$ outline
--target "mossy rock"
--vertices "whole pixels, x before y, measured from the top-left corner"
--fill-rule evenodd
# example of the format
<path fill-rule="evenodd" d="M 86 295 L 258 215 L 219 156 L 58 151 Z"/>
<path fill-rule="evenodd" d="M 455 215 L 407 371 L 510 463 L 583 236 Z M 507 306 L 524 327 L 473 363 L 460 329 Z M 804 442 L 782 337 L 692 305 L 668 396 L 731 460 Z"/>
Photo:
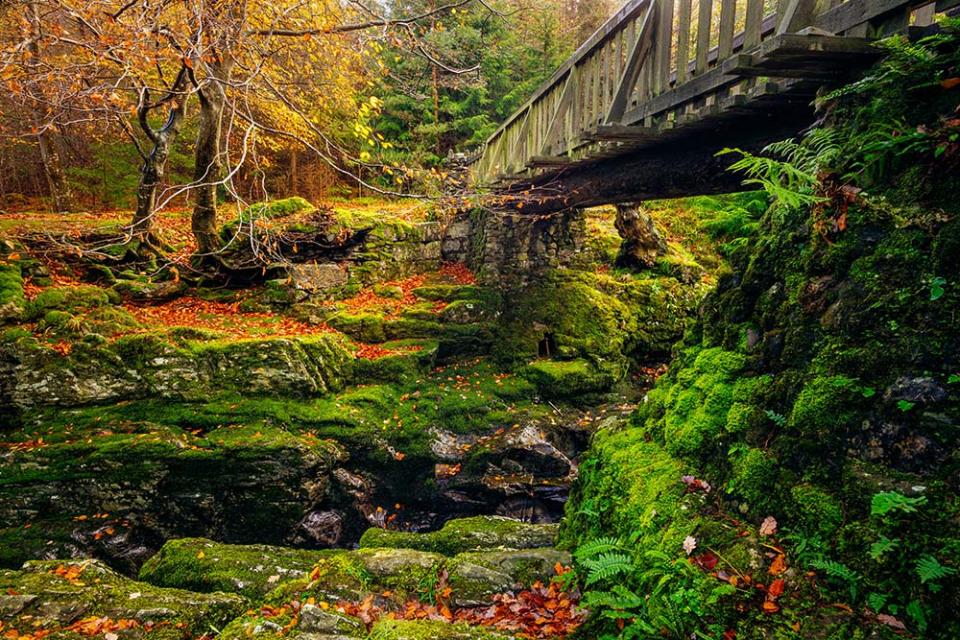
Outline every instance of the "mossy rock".
<path fill-rule="evenodd" d="M 231 622 L 219 636 L 225 640 L 247 640 L 252 637 L 262 640 L 277 640 L 281 638 L 311 640 L 344 640 L 367 637 L 366 629 L 360 620 L 337 612 L 327 603 L 323 601 L 322 606 L 309 603 L 302 604 L 294 615 L 292 606 L 288 603 L 282 608 L 271 611 L 269 617 L 263 613 L 252 610 Z"/>
<path fill-rule="evenodd" d="M 44 290 L 26 305 L 25 314 L 26 318 L 31 320 L 43 317 L 48 311 L 55 310 L 65 311 L 73 313 L 119 303 L 119 296 L 111 290 L 91 285 L 74 286 L 52 287 Z"/>
<path fill-rule="evenodd" d="M 23 312 L 26 301 L 23 289 L 23 280 L 19 263 L 15 262 L 2 262 L 0 266 L 0 322 L 15 320 L 19 318 Z"/>
<path fill-rule="evenodd" d="M 510 640 L 513 636 L 502 634 L 484 627 L 429 621 L 410 621 L 404 620 L 382 619 L 374 625 L 369 636 L 369 640 Z"/>
<path fill-rule="evenodd" d="M 236 545 L 224 544 L 201 538 L 186 538 L 167 541 L 158 553 L 151 557 L 140 570 L 139 579 L 161 587 L 173 587 L 202 592 L 220 591 L 239 593 L 254 600 L 277 588 L 279 582 L 307 576 L 315 566 L 332 555 L 346 552 L 299 549 L 266 545 Z"/>
<path fill-rule="evenodd" d="M 186 635 L 193 637 L 204 634 L 211 628 L 221 628 L 247 608 L 248 602 L 241 596 L 222 593 L 200 594 L 178 589 L 161 588 L 125 578 L 98 561 L 54 561 L 28 561 L 20 571 L 0 570 L 0 586 L 6 595 L 0 596 L 0 606 L 7 629 L 18 629 L 24 635 L 43 629 L 54 631 L 54 637 L 70 638 L 75 634 L 61 630 L 77 620 L 107 617 L 114 621 L 131 620 L 137 621 L 132 627 L 121 632 L 124 638 L 150 637 L 162 640 L 179 640 Z"/>
<path fill-rule="evenodd" d="M 360 539 L 361 548 L 381 547 L 414 549 L 439 553 L 448 556 L 470 551 L 492 551 L 510 549 L 524 549 L 553 547 L 558 525 L 531 524 L 496 516 L 479 516 L 448 521 L 440 530 L 427 533 L 408 533 L 375 528 L 368 529 Z"/>
<path fill-rule="evenodd" d="M 536 582 L 547 583 L 556 575 L 555 565 L 568 566 L 573 562 L 569 553 L 551 548 L 505 551 L 468 552 L 459 554 L 445 566 L 449 574 L 448 583 L 452 590 L 452 603 L 459 607 L 489 605 L 494 594 L 518 590 L 529 587 Z"/>
<path fill-rule="evenodd" d="M 618 367 L 599 368 L 584 359 L 568 361 L 542 360 L 534 361 L 522 369 L 520 374 L 535 385 L 541 395 L 548 398 L 583 401 L 609 390 L 619 378 Z"/>
<path fill-rule="evenodd" d="M 404 548 L 374 548 L 364 547 L 355 552 L 357 560 L 361 563 L 375 588 L 394 592 L 400 596 L 405 595 L 426 597 L 432 594 L 445 559 L 441 554 Z"/>

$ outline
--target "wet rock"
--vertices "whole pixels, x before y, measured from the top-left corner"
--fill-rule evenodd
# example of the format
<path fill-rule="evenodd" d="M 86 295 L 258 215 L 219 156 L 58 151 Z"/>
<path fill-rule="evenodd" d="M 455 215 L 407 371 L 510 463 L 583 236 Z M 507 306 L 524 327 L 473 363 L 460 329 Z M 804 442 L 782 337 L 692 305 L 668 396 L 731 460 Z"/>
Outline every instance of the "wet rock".
<path fill-rule="evenodd" d="M 298 338 L 276 338 L 225 342 L 198 340 L 187 349 L 159 334 L 128 335 L 110 343 L 79 342 L 66 358 L 29 336 L 4 343 L 0 349 L 0 374 L 8 379 L 1 402 L 20 408 L 51 405 L 72 406 L 149 397 L 200 401 L 222 392 L 305 395 L 340 389 L 352 366 L 353 357 L 338 337 L 324 334 Z"/>
<path fill-rule="evenodd" d="M 172 299 L 184 293 L 188 288 L 186 283 L 182 281 L 147 282 L 132 280 L 122 280 L 113 285 L 112 289 L 125 298 L 141 302 L 159 302 Z"/>
<path fill-rule="evenodd" d="M 889 402 L 906 401 L 911 403 L 928 405 L 943 402 L 947 399 L 948 394 L 944 388 L 932 378 L 926 377 L 899 377 L 884 393 L 884 399 Z"/>
<path fill-rule="evenodd" d="M 523 589 L 538 581 L 546 583 L 555 575 L 555 564 L 569 565 L 572 559 L 568 553 L 552 549 L 529 549 L 531 550 L 462 553 L 456 556 L 447 566 L 449 573 L 449 584 L 452 590 L 452 602 L 457 606 L 481 606 L 493 603 L 492 595 Z"/>
<path fill-rule="evenodd" d="M 298 526 L 298 530 L 302 535 L 301 537 L 308 541 L 328 546 L 334 546 L 340 541 L 343 531 L 343 518 L 339 512 L 330 510 L 331 511 L 313 511 L 307 514 Z"/>
<path fill-rule="evenodd" d="M 211 626 L 220 628 L 247 608 L 248 604 L 240 595 L 222 593 L 199 594 L 177 589 L 165 589 L 125 578 L 98 561 L 86 561 L 78 563 L 55 561 L 30 561 L 20 571 L 0 571 L 0 589 L 18 594 L 17 601 L 5 600 L 3 617 L 8 626 L 26 633 L 37 627 L 55 629 L 69 625 L 82 617 L 108 617 L 114 620 L 134 620 L 139 624 L 124 631 L 124 637 L 134 638 L 145 637 L 150 624 L 164 624 L 151 630 L 149 637 L 163 640 L 204 634 Z"/>
<path fill-rule="evenodd" d="M 375 583 L 392 590 L 410 593 L 415 593 L 423 584 L 427 583 L 436 576 L 443 564 L 444 558 L 441 554 L 398 548 L 375 548 L 373 549 L 362 549 L 356 553 L 358 558 Z"/>
<path fill-rule="evenodd" d="M 300 525 L 306 513 L 326 511 L 332 499 L 327 489 L 333 468 L 342 461 L 343 452 L 324 440 L 303 440 L 283 429 L 226 427 L 209 432 L 211 446 L 189 446 L 182 433 L 148 424 L 139 429 L 130 423 L 133 433 L 113 435 L 101 444 L 93 439 L 86 454 L 78 457 L 74 444 L 58 443 L 3 459 L 0 468 L 7 482 L 0 484 L 0 526 L 5 542 L 0 547 L 0 564 L 13 567 L 32 557 L 100 557 L 130 575 L 167 540 L 200 533 L 206 537 L 235 542 L 287 543 L 302 533 Z M 30 529 L 21 528 L 24 521 L 34 524 Z M 67 514 L 86 514 L 75 520 Z M 141 434 L 150 433 L 149 443 Z"/>
<path fill-rule="evenodd" d="M 558 529 L 557 525 L 534 525 L 495 516 L 479 516 L 448 521 L 439 531 L 417 534 L 369 528 L 360 539 L 360 547 L 383 547 L 416 549 L 441 553 L 450 556 L 467 551 L 540 548 L 552 546 Z"/>

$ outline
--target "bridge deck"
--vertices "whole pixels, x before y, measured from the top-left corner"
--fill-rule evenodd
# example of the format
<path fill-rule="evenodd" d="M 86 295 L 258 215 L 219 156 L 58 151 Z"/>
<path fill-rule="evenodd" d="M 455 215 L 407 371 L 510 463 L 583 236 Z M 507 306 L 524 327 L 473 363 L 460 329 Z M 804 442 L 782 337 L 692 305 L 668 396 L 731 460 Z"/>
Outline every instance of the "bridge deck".
<path fill-rule="evenodd" d="M 730 118 L 799 101 L 809 103 L 819 86 L 840 80 L 874 60 L 880 54 L 869 42 L 911 26 L 922 27 L 933 23 L 935 13 L 956 7 L 960 0 L 692 0 L 630 0 L 598 30 L 537 90 L 531 98 L 490 136 L 471 168 L 474 182 L 480 185 L 510 184 L 556 173 L 568 174 L 579 167 L 637 152 L 672 140 L 685 139 L 721 129 Z"/>

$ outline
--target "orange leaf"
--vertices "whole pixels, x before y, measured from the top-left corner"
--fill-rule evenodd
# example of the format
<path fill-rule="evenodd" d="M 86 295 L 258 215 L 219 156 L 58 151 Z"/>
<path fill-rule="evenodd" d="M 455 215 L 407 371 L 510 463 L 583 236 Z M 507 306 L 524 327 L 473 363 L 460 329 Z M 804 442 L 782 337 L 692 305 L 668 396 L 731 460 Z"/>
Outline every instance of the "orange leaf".
<path fill-rule="evenodd" d="M 769 597 L 773 598 L 777 598 L 782 595 L 784 591 L 785 583 L 783 579 L 778 578 L 772 582 L 767 591 Z"/>
<path fill-rule="evenodd" d="M 765 613 L 775 613 L 779 611 L 779 606 L 775 602 L 769 601 L 765 601 L 763 604 L 763 609 Z"/>
<path fill-rule="evenodd" d="M 786 571 L 787 567 L 784 555 L 780 554 L 781 555 L 777 555 L 768 570 L 769 575 L 780 575 Z"/>

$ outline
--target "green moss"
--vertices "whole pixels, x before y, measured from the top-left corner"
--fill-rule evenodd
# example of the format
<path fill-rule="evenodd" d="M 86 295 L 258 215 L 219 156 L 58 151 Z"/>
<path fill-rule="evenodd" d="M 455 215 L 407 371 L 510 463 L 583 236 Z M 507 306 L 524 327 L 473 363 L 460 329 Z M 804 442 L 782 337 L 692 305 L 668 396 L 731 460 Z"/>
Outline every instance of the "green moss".
<path fill-rule="evenodd" d="M 373 343 L 385 342 L 387 338 L 384 327 L 384 317 L 380 314 L 366 312 L 360 313 L 352 313 L 340 312 L 327 319 L 327 323 L 338 330 L 362 342 Z"/>
<path fill-rule="evenodd" d="M 727 485 L 727 491 L 743 498 L 751 509 L 752 513 L 759 515 L 768 513 L 770 509 L 777 506 L 779 468 L 777 459 L 761 449 L 752 448 L 736 455 L 733 461 L 731 478 Z"/>
<path fill-rule="evenodd" d="M 797 484 L 790 489 L 791 503 L 787 509 L 791 518 L 791 527 L 808 534 L 819 534 L 824 539 L 830 539 L 836 532 L 843 520 L 843 510 L 837 498 L 822 488 L 814 485 L 806 484 Z"/>
<path fill-rule="evenodd" d="M 314 566 L 335 554 L 345 552 L 314 551 L 262 545 L 227 545 L 200 538 L 169 540 L 140 570 L 139 579 L 158 586 L 179 588 L 202 592 L 217 591 L 239 593 L 247 597 L 257 599 L 276 588 L 278 582 L 306 576 Z"/>
<path fill-rule="evenodd" d="M 120 299 L 111 290 L 93 286 L 86 285 L 82 286 L 53 287 L 46 289 L 40 293 L 31 301 L 27 304 L 25 314 L 27 318 L 31 320 L 41 318 L 49 311 L 54 310 L 66 311 L 72 313 L 118 303 Z"/>
<path fill-rule="evenodd" d="M 25 298 L 23 290 L 23 282 L 20 265 L 16 262 L 1 262 L 0 267 L 0 320 L 13 319 L 19 316 L 25 304 Z"/>
<path fill-rule="evenodd" d="M 482 627 L 470 626 L 463 624 L 452 624 L 444 622 L 416 621 L 383 619 L 373 626 L 368 640 L 505 640 L 510 637 Z"/>
<path fill-rule="evenodd" d="M 536 360 L 522 369 L 520 374 L 536 386 L 541 395 L 549 398 L 582 401 L 610 389 L 621 375 L 617 367 L 608 366 L 601 369 L 584 360 L 561 361 L 547 360 Z"/>
<path fill-rule="evenodd" d="M 24 634 L 43 628 L 55 631 L 69 625 L 81 616 L 93 618 L 108 617 L 114 620 L 136 619 L 142 626 L 152 622 L 149 637 L 161 640 L 178 640 L 186 634 L 193 636 L 206 633 L 210 627 L 220 628 L 247 608 L 247 603 L 242 597 L 231 594 L 197 594 L 182 590 L 159 588 L 122 577 L 98 561 L 30 561 L 19 571 L 0 571 L 0 587 L 6 593 L 23 595 L 23 608 L 3 617 L 7 628 L 18 629 Z M 79 570 L 77 577 L 71 581 L 56 573 L 57 568 Z M 145 637 L 144 626 L 122 632 L 129 637 Z M 63 634 L 67 638 L 75 636 Z"/>
<path fill-rule="evenodd" d="M 553 525 L 533 525 L 514 520 L 492 516 L 478 516 L 469 518 L 449 520 L 439 531 L 419 534 L 385 530 L 376 528 L 368 529 L 360 539 L 361 548 L 381 547 L 414 549 L 435 552 L 450 556 L 466 551 L 539 548 L 552 546 L 558 528 Z"/>

